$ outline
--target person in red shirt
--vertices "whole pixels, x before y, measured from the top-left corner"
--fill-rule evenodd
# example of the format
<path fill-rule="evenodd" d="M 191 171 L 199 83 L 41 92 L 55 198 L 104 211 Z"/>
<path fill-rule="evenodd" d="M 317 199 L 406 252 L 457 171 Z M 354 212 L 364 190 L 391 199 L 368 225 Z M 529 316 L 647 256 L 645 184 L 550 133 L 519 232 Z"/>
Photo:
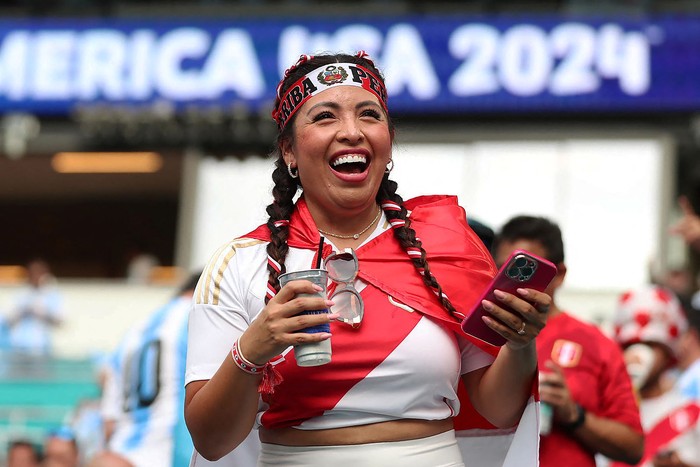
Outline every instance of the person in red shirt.
<path fill-rule="evenodd" d="M 564 260 L 564 250 L 561 229 L 547 218 L 528 216 L 515 216 L 504 225 L 494 241 L 493 252 L 496 263 L 499 267 L 515 249 L 522 249 L 547 259 L 557 265 L 558 273 L 546 291 L 552 298 L 546 326 L 536 339 L 540 377 L 540 397 L 543 408 L 552 408 L 551 432 L 542 434 L 540 448 L 540 465 L 544 467 L 568 465 L 580 467 L 595 466 L 595 454 L 600 453 L 611 459 L 634 464 L 641 459 L 644 447 L 644 438 L 637 404 L 621 351 L 617 345 L 594 325 L 583 322 L 557 306 L 555 291 L 562 285 L 567 269 Z"/>

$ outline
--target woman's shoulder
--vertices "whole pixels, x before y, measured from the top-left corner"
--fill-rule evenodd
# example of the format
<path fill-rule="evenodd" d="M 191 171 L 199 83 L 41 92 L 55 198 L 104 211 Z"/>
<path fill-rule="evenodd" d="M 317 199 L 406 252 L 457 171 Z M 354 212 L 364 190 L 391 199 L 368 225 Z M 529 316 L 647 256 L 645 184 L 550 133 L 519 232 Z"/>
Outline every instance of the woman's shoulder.
<path fill-rule="evenodd" d="M 265 240 L 246 236 L 231 239 L 220 245 L 211 256 L 208 265 L 214 264 L 227 267 L 233 258 L 239 259 L 259 255 L 261 251 L 265 250 L 268 242 Z"/>
<path fill-rule="evenodd" d="M 457 196 L 445 194 L 434 194 L 430 195 L 422 195 L 411 198 L 404 202 L 405 207 L 410 211 L 429 209 L 436 209 L 442 207 L 459 206 Z"/>
<path fill-rule="evenodd" d="M 482 258 L 487 264 L 487 269 L 491 270 L 491 277 L 495 272 L 492 258 L 486 247 L 486 241 L 471 228 L 468 221 L 466 211 L 458 202 L 458 197 L 451 195 L 427 195 L 410 199 L 404 203 L 406 208 L 410 210 L 411 225 L 426 245 L 426 249 L 435 254 L 445 248 L 452 250 L 458 250 L 471 257 L 475 255 Z"/>
<path fill-rule="evenodd" d="M 268 241 L 246 237 L 237 237 L 222 244 L 212 255 L 203 272 L 198 292 L 197 303 L 204 303 L 219 304 L 228 293 L 239 295 L 250 288 L 250 284 L 260 271 L 264 271 L 266 262 L 266 250 Z"/>
<path fill-rule="evenodd" d="M 472 230 L 468 226 L 466 211 L 458 202 L 458 197 L 450 195 L 425 195 L 409 199 L 403 203 L 409 212 L 408 216 L 411 220 L 412 224 L 430 226 L 439 226 L 445 229 L 453 230 L 461 233 L 465 229 Z"/>

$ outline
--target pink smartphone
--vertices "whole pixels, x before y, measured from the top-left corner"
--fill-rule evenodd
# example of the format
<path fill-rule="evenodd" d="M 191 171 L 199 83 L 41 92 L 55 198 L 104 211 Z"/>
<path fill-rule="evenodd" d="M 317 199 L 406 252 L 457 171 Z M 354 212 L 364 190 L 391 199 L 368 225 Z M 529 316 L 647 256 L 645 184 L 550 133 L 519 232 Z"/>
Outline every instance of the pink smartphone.
<path fill-rule="evenodd" d="M 494 303 L 499 304 L 493 293 L 494 288 L 518 296 L 516 289 L 521 288 L 527 288 L 544 291 L 557 273 L 557 268 L 552 262 L 523 250 L 515 250 L 499 270 L 481 297 L 476 303 L 470 314 L 462 321 L 461 326 L 464 332 L 476 338 L 495 346 L 501 346 L 506 343 L 506 339 L 486 325 L 481 318 L 485 315 L 494 318 L 482 306 L 482 300 L 486 299 Z"/>

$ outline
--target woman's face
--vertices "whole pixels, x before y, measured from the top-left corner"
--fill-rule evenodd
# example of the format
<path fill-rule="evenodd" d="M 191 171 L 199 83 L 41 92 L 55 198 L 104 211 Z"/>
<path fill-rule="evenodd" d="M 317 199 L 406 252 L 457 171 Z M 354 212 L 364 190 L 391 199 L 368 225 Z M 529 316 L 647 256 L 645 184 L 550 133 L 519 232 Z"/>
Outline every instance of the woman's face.
<path fill-rule="evenodd" d="M 336 86 L 309 99 L 299 110 L 293 123 L 294 141 L 283 145 L 281 149 L 286 163 L 297 167 L 305 198 L 310 209 L 320 211 L 330 218 L 360 212 L 375 204 L 375 197 L 391 154 L 392 139 L 384 110 L 375 95 L 359 87 Z"/>

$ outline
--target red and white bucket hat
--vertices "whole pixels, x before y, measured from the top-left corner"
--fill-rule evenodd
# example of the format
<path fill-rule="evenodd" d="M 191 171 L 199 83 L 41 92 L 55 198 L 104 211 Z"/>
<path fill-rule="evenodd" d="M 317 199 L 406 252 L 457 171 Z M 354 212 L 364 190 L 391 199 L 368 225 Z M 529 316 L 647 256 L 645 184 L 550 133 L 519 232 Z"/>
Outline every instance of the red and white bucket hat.
<path fill-rule="evenodd" d="M 687 330 L 688 324 L 681 303 L 675 294 L 670 290 L 660 286 L 652 285 L 640 289 L 624 292 L 618 299 L 613 321 L 613 338 L 620 345 L 624 347 L 636 343 L 656 343 L 666 346 L 675 360 L 678 356 L 679 337 Z"/>

